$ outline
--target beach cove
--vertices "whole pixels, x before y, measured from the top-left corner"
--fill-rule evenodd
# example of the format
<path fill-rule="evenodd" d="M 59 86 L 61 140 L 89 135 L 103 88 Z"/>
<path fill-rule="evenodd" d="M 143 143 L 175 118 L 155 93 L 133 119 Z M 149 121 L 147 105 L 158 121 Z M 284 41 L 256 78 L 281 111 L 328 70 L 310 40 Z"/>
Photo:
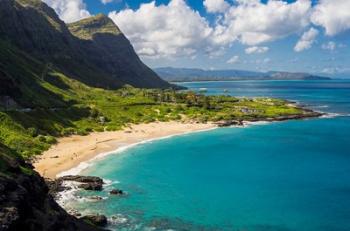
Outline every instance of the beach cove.
<path fill-rule="evenodd" d="M 179 122 L 174 121 L 172 122 L 156 122 L 147 124 L 131 125 L 123 130 L 110 132 L 97 132 L 84 136 L 75 135 L 58 139 L 58 143 L 54 145 L 47 151 L 37 158 L 34 164 L 35 170 L 39 172 L 43 177 L 54 179 L 57 175 L 78 174 L 83 168 L 87 167 L 86 162 L 91 160 L 98 156 L 131 146 L 143 142 L 156 139 L 193 132 L 201 131 L 215 128 L 217 126 L 212 123 L 201 123 Z"/>

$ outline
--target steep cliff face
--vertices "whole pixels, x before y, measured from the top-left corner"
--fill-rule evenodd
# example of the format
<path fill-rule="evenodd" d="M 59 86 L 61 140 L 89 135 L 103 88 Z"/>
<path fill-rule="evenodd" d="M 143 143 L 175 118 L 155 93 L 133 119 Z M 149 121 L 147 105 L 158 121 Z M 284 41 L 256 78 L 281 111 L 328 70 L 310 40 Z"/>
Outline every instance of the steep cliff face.
<path fill-rule="evenodd" d="M 66 213 L 53 199 L 48 193 L 48 189 L 43 179 L 35 172 L 31 169 L 31 165 L 26 164 L 22 159 L 18 157 L 4 146 L 0 144 L 0 231 L 40 231 L 45 230 L 49 231 L 62 230 L 73 231 L 77 230 L 96 231 L 101 229 L 88 224 Z"/>
<path fill-rule="evenodd" d="M 86 56 L 90 63 L 95 63 L 104 70 L 109 73 L 122 82 L 125 82 L 136 87 L 161 88 L 170 85 L 159 78 L 151 69 L 144 65 L 137 55 L 129 41 L 111 19 L 104 15 L 100 14 L 99 15 L 67 25 L 72 34 L 78 38 L 80 46 L 86 52 Z"/>
<path fill-rule="evenodd" d="M 39 0 L 0 0 L 0 40 L 9 42 L 16 47 L 42 62 L 58 68 L 68 76 L 91 86 L 114 89 L 127 84 L 137 87 L 152 88 L 169 88 L 171 85 L 158 77 L 153 71 L 143 64 L 134 51 L 130 43 L 115 24 L 111 20 L 104 16 L 100 15 L 67 26 L 64 22 L 60 20 L 54 10 Z"/>

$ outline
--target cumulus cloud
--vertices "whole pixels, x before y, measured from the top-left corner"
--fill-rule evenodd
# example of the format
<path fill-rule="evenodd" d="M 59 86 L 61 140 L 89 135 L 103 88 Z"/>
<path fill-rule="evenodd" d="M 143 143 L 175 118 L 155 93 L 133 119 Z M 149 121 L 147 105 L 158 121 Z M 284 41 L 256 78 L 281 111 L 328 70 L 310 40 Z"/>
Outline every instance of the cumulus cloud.
<path fill-rule="evenodd" d="M 229 1 L 221 0 L 205 0 L 203 3 L 208 12 L 219 14 L 216 23 L 211 26 L 207 19 L 203 17 L 196 11 L 188 6 L 185 0 L 171 0 L 168 5 L 161 5 L 157 6 L 154 1 L 150 3 L 141 4 L 140 8 L 135 10 L 131 9 L 125 9 L 119 12 L 115 11 L 111 12 L 109 16 L 121 29 L 132 42 L 139 54 L 143 56 L 160 58 L 161 57 L 185 56 L 192 55 L 199 51 L 202 51 L 211 57 L 215 57 L 218 49 L 228 46 L 237 41 L 252 46 L 282 38 L 294 33 L 299 33 L 307 27 L 310 23 L 309 17 L 311 8 L 311 0 L 299 0 L 293 3 L 287 3 L 283 1 L 268 1 L 266 5 L 257 0 L 237 0 L 235 4 L 230 5 Z M 248 49 L 248 53 L 262 53 L 267 51 L 266 47 Z"/>
<path fill-rule="evenodd" d="M 225 0 L 204 0 L 204 2 L 203 3 L 207 11 L 207 12 L 212 13 L 221 13 L 226 11 L 230 6 Z"/>
<path fill-rule="evenodd" d="M 268 51 L 269 49 L 268 47 L 264 46 L 265 47 L 254 46 L 253 47 L 249 47 L 245 49 L 245 53 L 248 54 L 260 53 L 264 53 Z"/>
<path fill-rule="evenodd" d="M 256 45 L 261 43 L 273 41 L 277 39 L 282 38 L 294 33 L 298 33 L 310 24 L 309 16 L 311 9 L 311 0 L 300 0 L 293 3 L 287 3 L 283 1 L 268 1 L 266 4 L 262 3 L 258 0 L 236 0 L 237 4 L 231 6 L 224 14 L 222 20 L 219 21 L 215 29 L 214 36 L 215 42 L 222 44 L 227 44 L 232 42 L 238 40 L 244 44 L 251 45 Z"/>
<path fill-rule="evenodd" d="M 226 63 L 230 64 L 234 64 L 239 62 L 239 55 L 238 57 L 237 55 L 232 57 L 228 60 L 227 61 Z"/>
<path fill-rule="evenodd" d="M 89 12 L 86 7 L 86 4 L 82 1 L 84 0 L 43 0 L 44 2 L 54 9 L 59 16 L 62 20 L 68 23 L 80 20 L 81 19 L 91 16 Z"/>
<path fill-rule="evenodd" d="M 296 52 L 300 52 L 307 49 L 311 48 L 312 44 L 314 43 L 315 39 L 317 36 L 319 32 L 315 28 L 311 28 L 306 32 L 305 32 L 295 46 L 294 49 Z"/>
<path fill-rule="evenodd" d="M 150 3 L 142 4 L 139 9 L 135 10 L 130 9 L 126 9 L 119 12 L 113 11 L 108 15 L 121 29 L 132 42 L 139 54 L 144 56 L 163 57 L 169 56 L 192 55 L 199 49 L 205 49 L 212 30 L 205 18 L 201 17 L 200 14 L 189 7 L 184 0 L 171 0 L 169 4 L 157 6 L 154 1 Z"/>
<path fill-rule="evenodd" d="M 320 0 L 315 7 L 311 17 L 311 21 L 316 25 L 324 27 L 326 34 L 331 36 L 335 35 L 340 32 L 344 31 L 350 28 L 350 0 Z"/>

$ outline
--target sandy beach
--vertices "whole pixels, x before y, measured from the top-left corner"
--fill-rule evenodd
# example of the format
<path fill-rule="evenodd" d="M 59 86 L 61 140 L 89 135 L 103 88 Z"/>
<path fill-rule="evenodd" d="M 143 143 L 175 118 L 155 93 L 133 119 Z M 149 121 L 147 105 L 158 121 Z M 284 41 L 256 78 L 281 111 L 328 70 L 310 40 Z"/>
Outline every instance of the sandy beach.
<path fill-rule="evenodd" d="M 174 122 L 156 122 L 154 123 L 133 125 L 123 130 L 111 132 L 106 132 L 92 133 L 86 136 L 81 136 L 75 135 L 58 139 L 58 143 L 54 145 L 47 151 L 37 158 L 34 164 L 35 170 L 39 172 L 44 178 L 55 178 L 60 173 L 76 167 L 81 163 L 92 159 L 99 154 L 113 151 L 124 146 L 135 144 L 147 140 L 155 139 L 163 137 L 204 130 L 216 127 L 216 125 L 210 123 L 205 124 Z"/>

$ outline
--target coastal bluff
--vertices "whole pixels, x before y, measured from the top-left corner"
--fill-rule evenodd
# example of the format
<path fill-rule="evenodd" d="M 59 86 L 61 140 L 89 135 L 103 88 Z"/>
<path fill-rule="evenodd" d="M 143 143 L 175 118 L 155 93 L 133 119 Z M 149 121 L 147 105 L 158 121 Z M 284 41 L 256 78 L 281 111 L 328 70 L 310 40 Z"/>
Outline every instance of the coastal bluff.
<path fill-rule="evenodd" d="M 79 230 L 84 231 L 98 231 L 102 229 L 78 219 L 74 216 L 70 215 L 62 208 L 58 205 L 49 193 L 49 189 L 46 184 L 44 179 L 40 175 L 34 171 L 32 166 L 19 157 L 13 156 L 10 151 L 1 146 L 0 149 L 0 161 L 1 165 L 0 182 L 0 231 L 21 231 L 58 230 L 75 231 Z"/>

